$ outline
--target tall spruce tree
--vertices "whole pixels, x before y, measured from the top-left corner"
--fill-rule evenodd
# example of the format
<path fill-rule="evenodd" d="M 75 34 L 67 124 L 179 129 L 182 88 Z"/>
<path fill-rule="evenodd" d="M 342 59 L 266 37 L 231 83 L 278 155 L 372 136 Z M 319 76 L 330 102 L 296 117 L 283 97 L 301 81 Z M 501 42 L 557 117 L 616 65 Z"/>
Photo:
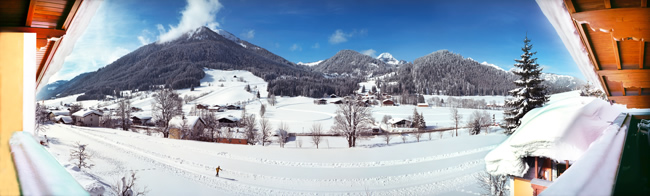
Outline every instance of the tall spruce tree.
<path fill-rule="evenodd" d="M 505 116 L 506 124 L 504 127 L 507 134 L 512 134 L 514 131 L 521 123 L 520 119 L 532 109 L 543 106 L 543 104 L 547 102 L 549 97 L 546 94 L 546 87 L 541 84 L 544 80 L 540 78 L 542 69 L 536 62 L 537 58 L 531 58 L 537 52 L 531 52 L 532 45 L 526 35 L 524 41 L 525 45 L 522 49 L 523 53 L 520 60 L 515 60 L 517 63 L 513 65 L 518 69 L 511 71 L 521 78 L 513 82 L 518 88 L 514 89 L 508 92 L 513 96 L 513 99 L 506 101 L 506 106 L 508 109 L 504 112 Z"/>

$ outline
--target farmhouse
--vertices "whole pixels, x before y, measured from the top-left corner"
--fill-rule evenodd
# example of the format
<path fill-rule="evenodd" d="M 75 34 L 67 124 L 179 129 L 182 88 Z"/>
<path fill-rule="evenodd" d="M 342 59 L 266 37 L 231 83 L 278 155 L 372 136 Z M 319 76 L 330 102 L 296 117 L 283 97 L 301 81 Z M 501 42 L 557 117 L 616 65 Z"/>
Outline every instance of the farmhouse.
<path fill-rule="evenodd" d="M 57 116 L 54 118 L 54 122 L 62 124 L 72 124 L 73 122 L 72 118 L 69 116 Z"/>
<path fill-rule="evenodd" d="M 198 116 L 185 116 L 181 117 L 175 117 L 171 119 L 169 123 L 170 128 L 169 133 L 169 138 L 174 139 L 185 139 L 192 135 L 200 135 L 205 127 L 205 122 Z"/>
<path fill-rule="evenodd" d="M 240 110 L 241 108 L 241 106 L 237 105 L 228 105 L 225 107 L 229 110 Z"/>
<path fill-rule="evenodd" d="M 132 120 L 133 124 L 140 125 L 146 125 L 151 121 L 152 117 L 150 116 L 138 115 L 134 115 L 132 118 Z"/>
<path fill-rule="evenodd" d="M 330 103 L 337 104 L 343 104 L 344 103 L 343 100 L 340 99 L 332 102 Z"/>
<path fill-rule="evenodd" d="M 382 106 L 393 106 L 395 105 L 394 101 L 390 100 L 391 99 L 387 99 L 382 101 Z"/>
<path fill-rule="evenodd" d="M 412 121 L 407 119 L 397 118 L 393 118 L 388 121 L 388 125 L 389 124 L 394 128 L 410 128 L 412 123 Z"/>
<path fill-rule="evenodd" d="M 85 109 L 79 111 L 72 114 L 73 121 L 75 125 L 84 126 L 95 127 L 99 126 L 99 119 L 103 114 L 100 112 L 96 110 L 89 109 Z"/>
<path fill-rule="evenodd" d="M 56 122 L 57 120 L 56 121 L 55 117 L 60 116 L 70 116 L 70 112 L 66 110 L 59 110 L 57 111 L 50 111 L 48 114 L 49 119 L 52 121 Z"/>
<path fill-rule="evenodd" d="M 323 99 L 316 99 L 318 100 L 314 100 L 314 104 L 321 105 L 325 105 L 327 104 L 327 100 Z"/>
<path fill-rule="evenodd" d="M 239 120 L 238 118 L 231 115 L 227 115 L 229 116 L 224 116 L 220 117 L 217 119 L 220 125 L 226 127 L 237 127 L 239 124 Z"/>

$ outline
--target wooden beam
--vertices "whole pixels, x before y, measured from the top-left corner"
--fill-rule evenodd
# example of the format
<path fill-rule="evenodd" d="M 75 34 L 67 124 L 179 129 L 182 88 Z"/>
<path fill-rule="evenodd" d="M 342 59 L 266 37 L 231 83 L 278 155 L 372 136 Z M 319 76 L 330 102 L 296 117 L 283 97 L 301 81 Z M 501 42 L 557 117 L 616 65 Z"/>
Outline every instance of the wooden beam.
<path fill-rule="evenodd" d="M 607 96 L 611 96 L 611 91 L 610 93 L 609 88 L 606 82 L 605 83 L 606 79 L 605 76 L 600 76 L 598 77 L 602 85 L 603 89 L 605 92 Z"/>
<path fill-rule="evenodd" d="M 606 9 L 607 9 L 611 8 L 611 4 L 610 0 L 604 0 L 604 4 Z"/>
<path fill-rule="evenodd" d="M 650 95 L 640 95 L 638 96 L 608 96 L 608 99 L 613 100 L 617 103 L 627 105 L 627 108 L 650 108 Z"/>
<path fill-rule="evenodd" d="M 596 71 L 597 74 L 601 76 L 607 75 L 624 74 L 637 74 L 644 75 L 642 74 L 650 75 L 650 69 L 641 69 L 643 70 L 637 69 L 627 69 L 625 70 L 602 70 Z"/>
<path fill-rule="evenodd" d="M 584 45 L 587 50 L 589 54 L 589 57 L 596 70 L 601 70 L 599 62 L 596 60 L 595 55 L 592 48 L 591 43 L 586 34 L 585 30 L 581 24 L 574 22 L 574 27 L 575 25 L 579 32 Z"/>
<path fill-rule="evenodd" d="M 62 29 L 68 30 L 69 26 L 74 18 L 82 2 L 82 0 L 75 0 L 75 1 L 67 16 L 67 17 L 62 27 Z"/>
<path fill-rule="evenodd" d="M 616 40 L 629 40 L 630 38 L 637 41 L 642 39 L 646 40 L 650 40 L 650 9 L 644 8 L 617 8 L 613 9 L 604 9 L 580 12 L 572 14 L 573 19 L 579 24 L 583 24 L 588 23 L 592 31 L 610 32 Z"/>
<path fill-rule="evenodd" d="M 26 18 L 25 26 L 30 27 L 31 27 L 33 17 L 34 13 L 35 4 L 36 4 L 35 0 L 31 0 L 30 3 L 28 10 L 28 12 Z"/>
<path fill-rule="evenodd" d="M 647 0 L 641 0 L 641 8 L 646 8 L 647 6 Z"/>
<path fill-rule="evenodd" d="M 565 5 L 567 9 L 570 14 L 576 13 L 576 11 L 573 3 L 572 0 L 564 0 Z"/>
<path fill-rule="evenodd" d="M 44 28 L 21 27 L 0 27 L 0 32 L 26 32 L 37 33 L 37 38 L 43 38 L 60 37 L 64 35 L 65 35 L 66 31 L 65 30 L 61 30 Z"/>
<path fill-rule="evenodd" d="M 617 67 L 620 71 L 622 69 L 621 65 L 621 61 L 620 54 L 618 46 L 618 41 L 612 37 L 612 44 L 615 58 Z"/>
<path fill-rule="evenodd" d="M 645 44 L 644 40 L 642 40 L 640 41 L 640 45 L 639 62 L 639 69 L 643 69 L 644 67 L 644 62 L 645 58 L 644 60 L 645 52 Z"/>

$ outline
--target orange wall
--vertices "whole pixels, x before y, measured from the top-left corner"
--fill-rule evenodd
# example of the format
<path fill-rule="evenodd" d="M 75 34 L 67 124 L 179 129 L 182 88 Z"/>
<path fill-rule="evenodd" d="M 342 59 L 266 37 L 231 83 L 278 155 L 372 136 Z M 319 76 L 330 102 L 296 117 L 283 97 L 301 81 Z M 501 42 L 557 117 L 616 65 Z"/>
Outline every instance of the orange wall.
<path fill-rule="evenodd" d="M 23 33 L 0 33 L 0 186 L 0 195 L 19 195 L 20 191 L 18 182 L 9 147 L 9 139 L 14 132 L 23 130 L 23 78 L 24 52 L 25 47 L 34 48 L 34 46 L 24 46 L 26 35 Z M 35 36 L 31 36 L 35 40 Z"/>
<path fill-rule="evenodd" d="M 530 180 L 514 177 L 514 195 L 517 196 L 532 196 L 533 194 L 533 190 L 530 183 Z"/>

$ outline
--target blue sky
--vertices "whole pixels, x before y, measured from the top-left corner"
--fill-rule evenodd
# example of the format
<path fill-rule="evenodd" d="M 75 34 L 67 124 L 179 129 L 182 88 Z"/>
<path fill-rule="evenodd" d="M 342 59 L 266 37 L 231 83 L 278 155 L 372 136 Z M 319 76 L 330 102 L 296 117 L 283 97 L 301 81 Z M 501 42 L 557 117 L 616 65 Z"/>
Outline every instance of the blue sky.
<path fill-rule="evenodd" d="M 522 54 L 523 38 L 527 34 L 537 52 L 538 63 L 544 67 L 546 72 L 583 77 L 556 32 L 533 0 L 495 0 L 491 1 L 477 0 L 439 1 L 356 1 L 352 0 L 308 1 L 291 0 L 281 1 L 257 0 L 146 0 L 139 1 L 123 0 L 105 0 L 62 68 L 49 82 L 61 79 L 70 79 L 81 73 L 97 70 L 140 46 L 171 37 L 195 27 L 204 26 L 226 30 L 241 38 L 264 48 L 293 62 L 311 62 L 328 58 L 343 49 L 352 49 L 375 57 L 381 53 L 388 52 L 398 59 L 410 61 L 438 50 L 445 49 L 479 61 L 497 65 L 507 70 L 513 67 L 514 60 Z"/>

